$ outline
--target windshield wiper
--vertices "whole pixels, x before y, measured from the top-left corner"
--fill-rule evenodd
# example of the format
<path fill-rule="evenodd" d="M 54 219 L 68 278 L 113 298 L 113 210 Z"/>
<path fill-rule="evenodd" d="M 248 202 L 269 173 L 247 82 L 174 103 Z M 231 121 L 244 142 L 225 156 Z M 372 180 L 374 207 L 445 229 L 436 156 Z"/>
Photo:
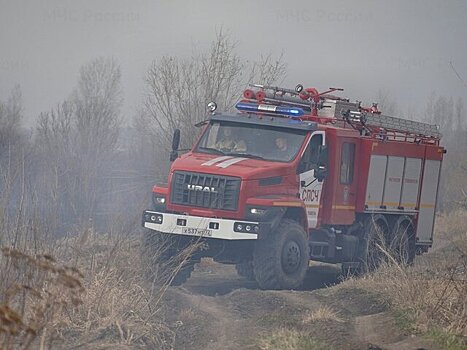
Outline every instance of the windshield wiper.
<path fill-rule="evenodd" d="M 256 159 L 262 160 L 266 159 L 260 156 L 246 153 L 229 152 L 224 154 L 230 156 L 242 157 Z"/>
<path fill-rule="evenodd" d="M 207 147 L 198 147 L 199 150 L 203 150 L 208 152 L 206 153 L 210 153 L 224 155 L 226 154 L 222 151 L 215 148 Z"/>

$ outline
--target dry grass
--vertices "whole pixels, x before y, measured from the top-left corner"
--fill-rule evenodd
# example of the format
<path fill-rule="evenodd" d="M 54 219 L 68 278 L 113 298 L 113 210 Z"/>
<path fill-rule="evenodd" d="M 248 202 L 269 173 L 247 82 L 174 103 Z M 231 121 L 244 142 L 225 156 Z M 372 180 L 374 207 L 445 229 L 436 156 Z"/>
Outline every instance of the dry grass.
<path fill-rule="evenodd" d="M 331 349 L 320 341 L 303 332 L 287 329 L 279 329 L 279 330 L 271 334 L 264 336 L 259 339 L 258 345 L 259 349 L 264 350 L 324 350 Z"/>
<path fill-rule="evenodd" d="M 161 288 L 155 284 L 149 286 L 141 272 L 140 251 L 140 240 L 138 235 L 127 237 L 112 237 L 97 234 L 91 231 L 80 237 L 67 239 L 63 247 L 64 251 L 70 253 L 74 262 L 86 276 L 85 283 L 86 292 L 83 297 L 83 305 L 69 318 L 66 326 L 63 330 L 63 334 L 73 334 L 75 339 L 70 339 L 74 343 L 79 343 L 86 347 L 98 348 L 107 344 L 118 344 L 132 348 L 142 348 L 151 347 L 164 349 L 168 346 L 173 335 L 169 329 L 162 321 L 159 316 L 160 308 L 160 296 L 157 292 Z"/>
<path fill-rule="evenodd" d="M 449 244 L 456 245 L 466 239 L 467 231 L 467 210 L 457 210 L 450 213 L 442 215 L 437 216 L 435 224 L 435 229 L 436 235 L 434 243 L 434 248 L 441 248 Z"/>
<path fill-rule="evenodd" d="M 3 280 L 1 289 L 0 316 L 0 344 L 2 349 L 26 349 L 31 347 L 34 342 L 39 343 L 40 349 L 44 349 L 46 345 L 51 343 L 57 336 L 56 330 L 62 326 L 61 315 L 72 312 L 82 304 L 83 284 L 83 276 L 76 268 L 59 264 L 50 255 L 29 255 L 12 248 L 1 248 L 2 256 L 0 260 Z"/>
<path fill-rule="evenodd" d="M 305 316 L 302 321 L 305 324 L 310 324 L 314 322 L 321 321 L 325 321 L 329 320 L 337 322 L 344 322 L 344 320 L 339 316 L 338 312 L 337 312 L 330 307 L 326 305 L 322 305 L 319 309 L 313 311 Z"/>
<path fill-rule="evenodd" d="M 99 234 L 88 228 L 81 235 L 64 238 L 54 243 L 54 259 L 49 255 L 30 256 L 15 250 L 4 249 L 5 255 L 2 260 L 1 274 L 9 283 L 9 287 L 1 289 L 0 312 L 0 349 L 55 348 L 91 348 L 95 349 L 111 347 L 125 349 L 145 348 L 172 349 L 174 334 L 162 319 L 162 295 L 166 289 L 166 283 L 162 281 L 155 281 L 148 283 L 142 272 L 140 257 L 140 234 L 130 236 Z M 55 259 L 67 265 L 55 263 Z"/>
<path fill-rule="evenodd" d="M 461 339 L 467 339 L 467 241 L 466 212 L 456 212 L 441 218 L 437 224 L 437 232 L 446 242 L 443 248 L 427 256 L 419 257 L 414 266 L 407 267 L 399 265 L 396 261 L 389 259 L 375 272 L 356 279 L 350 279 L 335 288 L 356 288 L 366 290 L 379 295 L 392 306 L 392 308 L 409 316 L 411 328 L 424 333 L 436 331 Z"/>
<path fill-rule="evenodd" d="M 433 328 L 440 328 L 449 333 L 461 336 L 467 336 L 467 291 L 464 271 L 467 266 L 466 262 L 460 262 L 444 268 L 430 267 L 424 271 L 412 269 L 402 269 L 392 266 L 383 267 L 375 273 L 360 279 L 349 281 L 346 285 L 360 288 L 381 294 L 397 309 L 410 311 L 416 321 L 416 328 L 421 331 L 427 331 Z"/>

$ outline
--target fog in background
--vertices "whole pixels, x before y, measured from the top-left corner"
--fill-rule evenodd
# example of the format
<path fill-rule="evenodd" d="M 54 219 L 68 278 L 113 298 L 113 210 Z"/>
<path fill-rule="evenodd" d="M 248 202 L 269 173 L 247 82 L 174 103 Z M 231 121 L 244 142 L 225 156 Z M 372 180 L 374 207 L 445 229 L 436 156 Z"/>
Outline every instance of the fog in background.
<path fill-rule="evenodd" d="M 77 81 L 80 66 L 97 57 L 113 57 L 121 67 L 123 98 L 122 112 L 124 121 L 129 123 L 141 105 L 144 89 L 144 76 L 152 61 L 166 55 L 190 57 L 194 50 L 207 50 L 218 29 L 223 28 L 237 42 L 236 53 L 247 59 L 256 59 L 259 53 L 279 55 L 283 52 L 288 71 L 283 85 L 293 87 L 298 83 L 323 89 L 336 86 L 345 88 L 344 96 L 372 103 L 380 89 L 395 99 L 402 114 L 409 110 L 422 112 L 431 93 L 435 92 L 439 95 L 465 98 L 467 89 L 454 71 L 467 80 L 467 1 L 296 1 L 292 2 L 280 1 L 151 1 L 147 0 L 81 1 L 12 1 L 0 0 L 0 96 L 6 97 L 17 83 L 21 87 L 23 103 L 23 125 L 32 126 L 40 112 L 47 111 L 70 95 Z"/>
<path fill-rule="evenodd" d="M 467 120 L 466 116 L 467 68 L 467 2 L 451 1 L 446 3 L 431 1 L 390 2 L 304 1 L 289 3 L 273 1 L 200 2 L 164 1 L 80 1 L 0 2 L 0 228 L 7 240 L 17 242 L 18 227 L 33 228 L 44 225 L 45 231 L 59 235 L 92 226 L 105 233 L 118 229 L 130 232 L 138 227 L 142 210 L 149 207 L 152 185 L 167 180 L 168 158 L 173 129 L 181 129 L 182 149 L 191 147 L 199 132 L 193 125 L 206 117 L 206 102 L 217 101 L 220 111 L 231 108 L 249 82 L 278 84 L 292 88 L 298 83 L 323 90 L 333 86 L 345 88 L 343 96 L 364 101 L 364 105 L 379 101 L 383 113 L 397 114 L 439 125 L 444 137 L 442 142 L 449 151 L 445 160 L 438 208 L 443 211 L 458 207 L 467 208 Z"/>

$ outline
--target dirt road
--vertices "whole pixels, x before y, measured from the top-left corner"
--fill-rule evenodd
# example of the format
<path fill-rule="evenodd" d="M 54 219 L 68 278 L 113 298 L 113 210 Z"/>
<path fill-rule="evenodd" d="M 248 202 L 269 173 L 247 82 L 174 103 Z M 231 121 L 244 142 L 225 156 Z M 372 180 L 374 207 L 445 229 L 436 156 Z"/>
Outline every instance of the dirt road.
<path fill-rule="evenodd" d="M 339 270 L 332 266 L 323 265 L 311 267 L 304 287 L 298 291 L 263 291 L 258 289 L 255 282 L 251 282 L 237 276 L 234 267 L 216 264 L 206 260 L 198 265 L 191 279 L 182 287 L 170 288 L 166 297 L 166 319 L 175 331 L 175 349 L 289 349 L 399 349 L 403 350 L 436 349 L 426 341 L 401 332 L 395 323 L 394 318 L 387 310 L 386 306 L 363 290 L 348 289 L 342 285 L 332 288 L 323 287 L 339 283 Z"/>

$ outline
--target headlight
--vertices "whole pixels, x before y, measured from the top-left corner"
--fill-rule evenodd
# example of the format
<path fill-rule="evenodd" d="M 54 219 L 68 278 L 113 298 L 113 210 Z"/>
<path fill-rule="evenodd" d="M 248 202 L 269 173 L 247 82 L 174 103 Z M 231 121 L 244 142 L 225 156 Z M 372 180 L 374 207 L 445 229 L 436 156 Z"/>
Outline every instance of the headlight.
<path fill-rule="evenodd" d="M 166 203 L 166 197 L 162 195 L 157 193 L 153 193 L 152 199 L 153 205 L 155 210 L 161 211 L 165 211 Z"/>
<path fill-rule="evenodd" d="M 258 208 L 250 208 L 250 213 L 254 215 L 263 216 L 265 213 L 266 215 L 267 210 L 266 209 Z"/>
<path fill-rule="evenodd" d="M 251 205 L 247 207 L 245 213 L 245 218 L 246 220 L 263 222 L 272 220 L 276 217 L 282 215 L 284 210 L 282 207 L 273 207 L 259 206 Z"/>
<path fill-rule="evenodd" d="M 165 204 L 166 199 L 164 198 L 166 197 L 155 197 L 155 201 L 159 204 Z"/>

